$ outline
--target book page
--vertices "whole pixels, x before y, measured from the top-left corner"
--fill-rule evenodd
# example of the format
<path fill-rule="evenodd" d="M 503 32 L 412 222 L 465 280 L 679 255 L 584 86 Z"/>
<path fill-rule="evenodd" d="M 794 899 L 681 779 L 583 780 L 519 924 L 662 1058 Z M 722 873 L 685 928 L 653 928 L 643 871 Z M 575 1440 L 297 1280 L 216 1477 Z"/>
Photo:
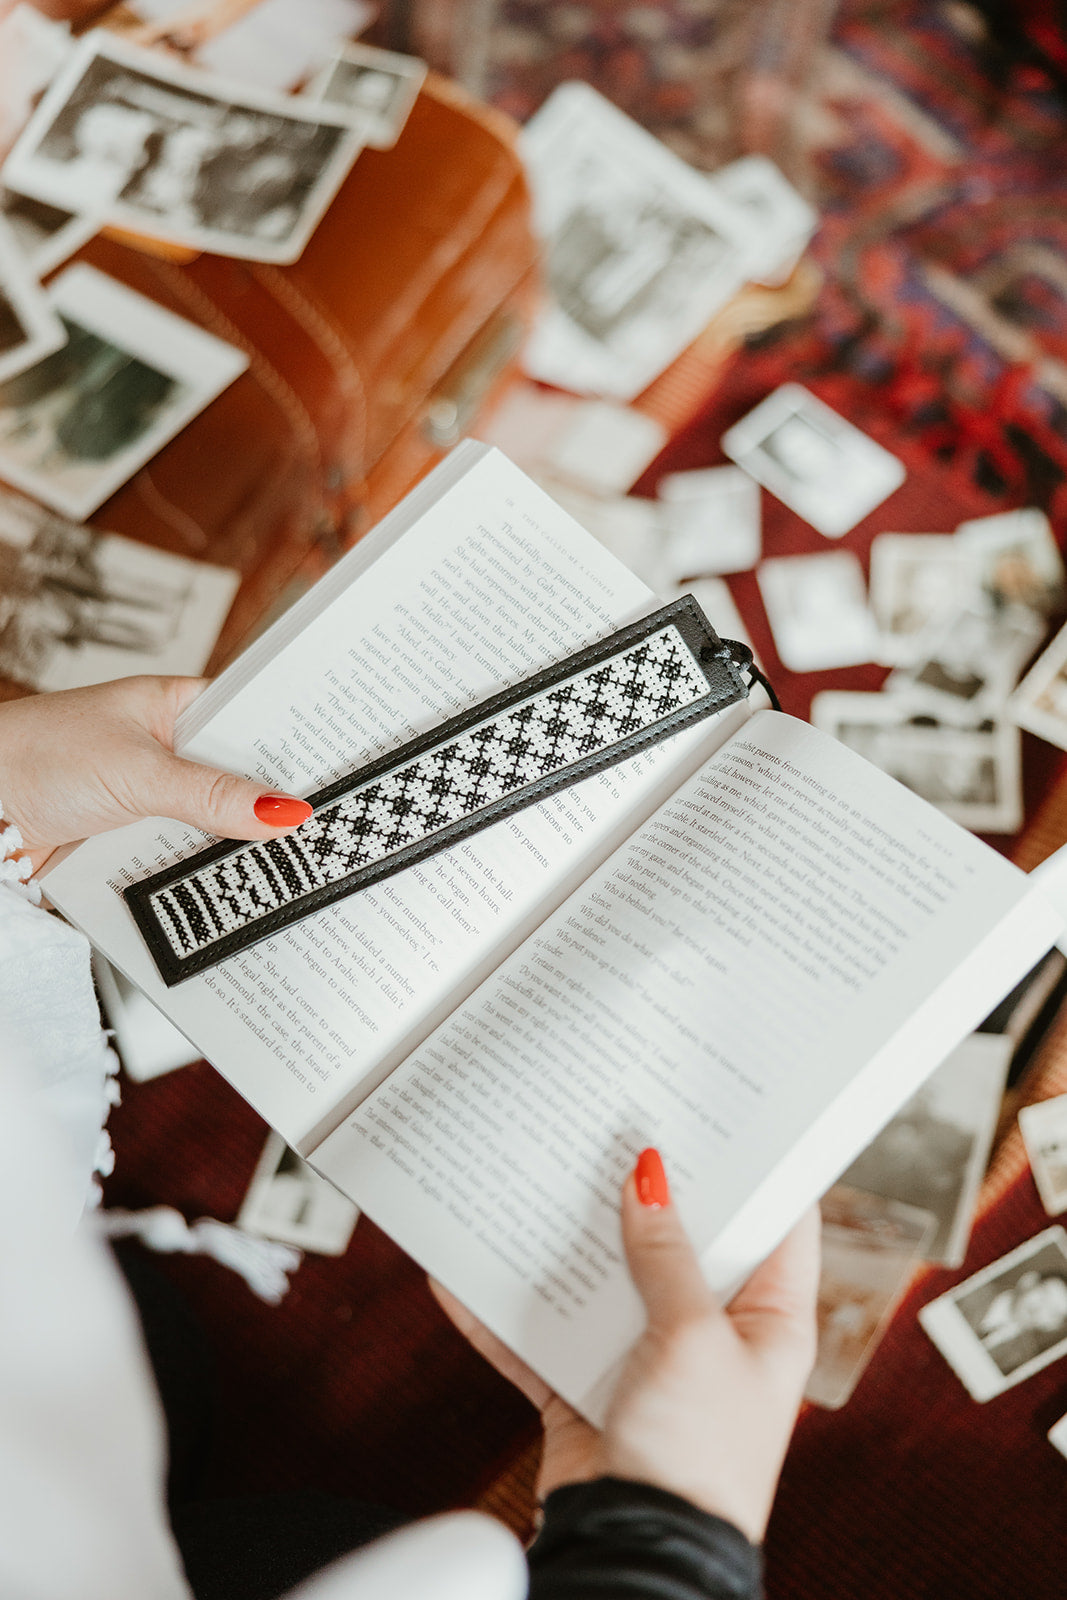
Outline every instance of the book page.
<path fill-rule="evenodd" d="M 336 904 L 174 988 L 165 989 L 119 894 L 123 886 L 203 846 L 202 834 L 157 819 L 90 840 L 47 877 L 47 896 L 142 989 L 295 1147 L 309 1148 L 349 1095 L 359 1095 L 436 1024 L 641 816 L 689 769 L 717 736 L 705 725 L 469 838 L 463 845 Z M 369 563 L 358 549 L 359 581 L 339 590 L 332 602 L 268 660 L 262 643 L 253 647 L 263 664 L 251 680 L 239 662 L 233 673 L 239 691 L 224 699 L 224 678 L 211 690 L 213 714 L 181 749 L 193 759 L 256 776 L 285 793 L 308 793 L 651 608 L 652 594 L 500 454 L 475 450 L 474 465 Z"/>
<path fill-rule="evenodd" d="M 921 1081 L 1055 937 L 1055 915 L 1035 912 L 1022 873 L 835 741 L 787 717 L 760 712 L 727 743 L 319 1149 L 315 1163 L 568 1400 L 596 1419 L 604 1401 L 597 1387 L 640 1329 L 642 1314 L 623 1267 L 617 1211 L 620 1188 L 643 1145 L 660 1148 L 684 1217 L 714 1286 L 725 1292 L 764 1255 Z"/>

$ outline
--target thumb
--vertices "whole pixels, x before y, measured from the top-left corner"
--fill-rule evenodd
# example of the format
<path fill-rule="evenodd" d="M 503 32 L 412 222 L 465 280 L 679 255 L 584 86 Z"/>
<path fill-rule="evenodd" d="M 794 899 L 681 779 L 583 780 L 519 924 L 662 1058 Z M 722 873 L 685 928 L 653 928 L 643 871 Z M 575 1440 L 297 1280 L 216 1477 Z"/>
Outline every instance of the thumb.
<path fill-rule="evenodd" d="M 812 1207 L 755 1271 L 729 1304 L 729 1315 L 737 1330 L 749 1345 L 773 1353 L 795 1348 L 810 1369 L 815 1354 L 816 1314 L 820 1267 L 820 1221 L 817 1207 Z"/>
<path fill-rule="evenodd" d="M 139 798 L 144 814 L 170 817 L 223 838 L 257 840 L 273 838 L 299 825 L 311 815 L 312 808 L 306 801 L 264 790 L 262 784 L 179 757 L 161 746 L 154 745 L 154 756 L 143 776 Z"/>
<path fill-rule="evenodd" d="M 622 1208 L 622 1235 L 626 1257 L 633 1281 L 646 1307 L 650 1327 L 670 1327 L 694 1317 L 702 1317 L 715 1310 L 718 1303 L 705 1281 L 698 1258 L 671 1198 L 659 1152 L 649 1148 L 640 1154 L 635 1171 L 624 1186 Z"/>

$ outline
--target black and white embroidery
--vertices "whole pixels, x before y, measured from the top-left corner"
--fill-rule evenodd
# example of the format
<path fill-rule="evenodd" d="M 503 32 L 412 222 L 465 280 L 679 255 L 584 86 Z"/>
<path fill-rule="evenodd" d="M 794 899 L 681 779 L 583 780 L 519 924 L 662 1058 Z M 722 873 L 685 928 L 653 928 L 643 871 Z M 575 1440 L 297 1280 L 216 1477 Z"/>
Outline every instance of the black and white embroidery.
<path fill-rule="evenodd" d="M 717 648 L 710 668 L 708 644 L 695 649 L 674 620 L 579 670 L 545 686 L 489 716 L 475 708 L 465 728 L 410 756 L 399 750 L 390 769 L 352 778 L 340 798 L 329 797 L 299 829 L 284 838 L 228 848 L 220 860 L 198 857 L 126 893 L 166 980 L 176 981 L 338 898 L 455 842 L 459 838 L 654 741 L 658 727 L 670 732 L 694 709 L 713 710 L 740 697 L 746 688 L 717 638 L 704 626 Z M 712 668 L 726 677 L 720 693 L 708 693 Z M 606 641 L 592 652 L 604 655 Z"/>

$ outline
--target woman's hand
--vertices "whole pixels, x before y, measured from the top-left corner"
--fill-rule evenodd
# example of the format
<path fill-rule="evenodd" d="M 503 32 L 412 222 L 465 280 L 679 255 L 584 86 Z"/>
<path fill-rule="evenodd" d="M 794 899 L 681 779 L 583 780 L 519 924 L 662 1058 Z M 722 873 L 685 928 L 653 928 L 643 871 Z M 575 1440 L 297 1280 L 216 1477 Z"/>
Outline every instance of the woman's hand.
<path fill-rule="evenodd" d="M 751 1277 L 725 1310 L 707 1286 L 697 1258 L 669 1196 L 658 1154 L 645 1151 L 623 1193 L 623 1235 L 629 1267 L 648 1314 L 647 1328 L 628 1359 L 611 1402 L 603 1436 L 604 1472 L 653 1483 L 733 1522 L 754 1544 L 763 1537 L 780 1471 L 815 1353 L 815 1311 L 819 1264 L 818 1214 L 813 1209 Z"/>
<path fill-rule="evenodd" d="M 754 1543 L 762 1540 L 781 1467 L 815 1352 L 815 1304 L 818 1280 L 818 1218 L 813 1209 L 753 1275 L 725 1310 L 708 1287 L 670 1197 L 658 1154 L 646 1150 L 623 1191 L 622 1235 L 630 1271 L 647 1310 L 647 1327 L 624 1365 L 601 1433 L 583 1420 L 436 1284 L 433 1291 L 463 1333 L 540 1408 L 546 1431 L 538 1496 L 566 1483 L 606 1475 L 642 1481 L 673 1492 L 735 1524 Z"/>
<path fill-rule="evenodd" d="M 0 704 L 0 800 L 5 818 L 18 826 L 36 872 L 56 848 L 147 816 L 167 816 L 228 839 L 269 839 L 305 820 L 311 809 L 306 802 L 274 794 L 261 784 L 176 757 L 172 751 L 175 719 L 207 685 L 202 679 L 142 676 L 77 690 L 31 696 Z"/>

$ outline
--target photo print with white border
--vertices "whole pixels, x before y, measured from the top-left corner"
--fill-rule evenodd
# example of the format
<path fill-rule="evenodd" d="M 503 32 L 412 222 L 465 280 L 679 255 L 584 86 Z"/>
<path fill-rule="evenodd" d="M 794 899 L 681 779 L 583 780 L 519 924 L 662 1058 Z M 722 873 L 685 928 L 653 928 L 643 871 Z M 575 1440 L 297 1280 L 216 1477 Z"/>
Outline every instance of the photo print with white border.
<path fill-rule="evenodd" d="M 342 49 L 308 88 L 310 97 L 346 113 L 369 147 L 385 150 L 395 145 L 413 107 L 428 71 L 425 61 L 418 58 L 361 44 L 351 44 Z"/>
<path fill-rule="evenodd" d="M 667 536 L 666 562 L 671 575 L 680 580 L 696 575 L 716 575 L 751 570 L 759 561 L 762 543 L 760 486 L 746 473 L 736 466 L 723 466 L 669 474 L 660 479 L 656 492 L 661 504 Z"/>
<path fill-rule="evenodd" d="M 998 604 L 1025 605 L 1042 612 L 1054 612 L 1063 604 L 1065 583 L 1064 564 L 1047 515 L 1037 508 L 1027 508 L 968 521 L 958 525 L 956 536 L 967 555 L 975 564 L 979 583 Z"/>
<path fill-rule="evenodd" d="M 797 383 L 783 384 L 723 435 L 721 443 L 725 454 L 824 536 L 837 539 L 849 532 L 902 484 L 906 475 L 902 462 Z"/>
<path fill-rule="evenodd" d="M 1024 817 L 1021 769 L 1021 742 L 1014 724 L 1000 720 L 972 729 L 952 727 L 924 718 L 913 718 L 900 698 L 886 694 L 828 691 L 815 696 L 811 709 L 811 721 L 965 827 L 977 833 L 1015 833 Z"/>
<path fill-rule="evenodd" d="M 49 19 L 31 4 L 20 3 L 0 17 L 0 152 L 12 144 L 32 112 L 36 101 L 75 49 L 69 24 Z"/>
<path fill-rule="evenodd" d="M 878 634 L 868 606 L 862 566 L 852 551 L 841 550 L 769 559 L 757 568 L 757 580 L 779 657 L 787 670 L 802 673 L 856 665 L 873 660 Z"/>
<path fill-rule="evenodd" d="M 1008 700 L 1007 711 L 1012 720 L 1024 729 L 1067 751 L 1067 625 L 1056 635 Z"/>
<path fill-rule="evenodd" d="M 20 250 L 7 224 L 0 217 L 0 382 L 24 370 L 66 343 L 66 332 Z"/>
<path fill-rule="evenodd" d="M 757 228 L 758 246 L 750 267 L 752 278 L 760 283 L 779 284 L 787 279 L 818 226 L 819 214 L 789 181 L 775 162 L 763 155 L 753 154 L 740 158 L 717 170 L 712 176 L 721 192 L 750 215 Z"/>
<path fill-rule="evenodd" d="M 528 375 L 579 392 L 626 400 L 640 393 L 701 331 L 710 319 L 745 283 L 758 241 L 752 218 L 720 192 L 713 180 L 693 169 L 588 85 L 572 81 L 557 88 L 522 131 L 521 148 L 533 196 L 535 226 L 544 243 L 550 300 L 522 353 Z"/>
<path fill-rule="evenodd" d="M 818 1342 L 816 1360 L 805 1389 L 806 1399 L 825 1408 L 838 1409 L 847 1402 L 874 1353 L 921 1259 L 936 1225 L 931 1213 L 875 1194 L 865 1193 L 839 1181 L 821 1199 L 821 1266 L 817 1305 Z"/>
<path fill-rule="evenodd" d="M 0 385 L 0 477 L 76 522 L 83 521 L 247 368 L 247 354 L 87 265 L 78 262 L 58 275 L 47 291 L 49 305 L 66 330 L 67 344 L 43 360 Z"/>
<path fill-rule="evenodd" d="M 141 45 L 166 44 L 178 38 L 185 60 L 216 75 L 281 93 L 295 90 L 323 68 L 339 47 L 373 22 L 379 7 L 370 0 L 258 0 L 253 4 L 222 5 L 207 0 L 138 0 L 129 0 L 129 7 L 146 25 L 136 32 L 134 42 Z"/>
<path fill-rule="evenodd" d="M 1046 1213 L 1057 1217 L 1067 1210 L 1067 1095 L 1060 1095 L 1022 1108 L 1019 1113 L 1019 1125 L 1037 1190 Z"/>
<path fill-rule="evenodd" d="M 0 219 L 6 222 L 18 249 L 35 277 L 40 278 L 51 272 L 97 233 L 101 220 L 89 215 L 54 206 L 8 189 L 0 188 Z"/>
<path fill-rule="evenodd" d="M 931 1214 L 934 1224 L 930 1238 L 924 1243 L 923 1254 L 928 1260 L 952 1267 L 962 1265 L 966 1253 L 979 1192 L 989 1159 L 1014 1046 L 1012 1040 L 1002 1035 L 975 1033 L 963 1040 L 842 1175 L 842 1182 Z"/>
<path fill-rule="evenodd" d="M 899 695 L 914 710 L 921 710 L 938 719 L 971 728 L 1003 713 L 1022 670 L 1044 636 L 1044 621 L 1028 607 L 997 608 L 982 604 L 962 607 L 952 615 L 934 623 L 917 643 L 913 664 L 893 670 L 884 686 L 889 695 Z"/>
<path fill-rule="evenodd" d="M 977 571 L 975 562 L 952 534 L 902 534 L 887 532 L 876 536 L 870 547 L 870 603 L 880 630 L 879 663 L 888 666 L 912 664 L 930 626 L 956 610 L 969 593 L 977 589 Z"/>
<path fill-rule="evenodd" d="M 975 1401 L 986 1402 L 1067 1354 L 1067 1235 L 1061 1226 L 1050 1227 L 919 1310 L 919 1322 Z"/>
<path fill-rule="evenodd" d="M 668 434 L 662 423 L 635 408 L 600 400 L 577 400 L 564 427 L 552 441 L 544 458 L 544 465 L 550 476 L 574 482 L 580 487 L 599 494 L 625 494 L 667 444 Z"/>
<path fill-rule="evenodd" d="M 323 104 L 300 97 L 277 96 L 189 69 L 98 32 L 89 34 L 46 93 L 1 169 L 4 185 L 63 208 L 105 216 L 109 223 L 185 246 L 236 257 L 283 263 L 296 260 L 364 143 L 347 117 Z"/>
<path fill-rule="evenodd" d="M 247 1232 L 318 1254 L 340 1256 L 346 1252 L 361 1210 L 326 1179 L 314 1171 L 275 1131 L 268 1137 L 235 1224 Z"/>
<path fill-rule="evenodd" d="M 198 676 L 206 666 L 240 583 L 240 573 L 66 520 L 32 501 L 0 489 L 0 674 L 44 691 L 65 690 L 143 673 Z"/>

